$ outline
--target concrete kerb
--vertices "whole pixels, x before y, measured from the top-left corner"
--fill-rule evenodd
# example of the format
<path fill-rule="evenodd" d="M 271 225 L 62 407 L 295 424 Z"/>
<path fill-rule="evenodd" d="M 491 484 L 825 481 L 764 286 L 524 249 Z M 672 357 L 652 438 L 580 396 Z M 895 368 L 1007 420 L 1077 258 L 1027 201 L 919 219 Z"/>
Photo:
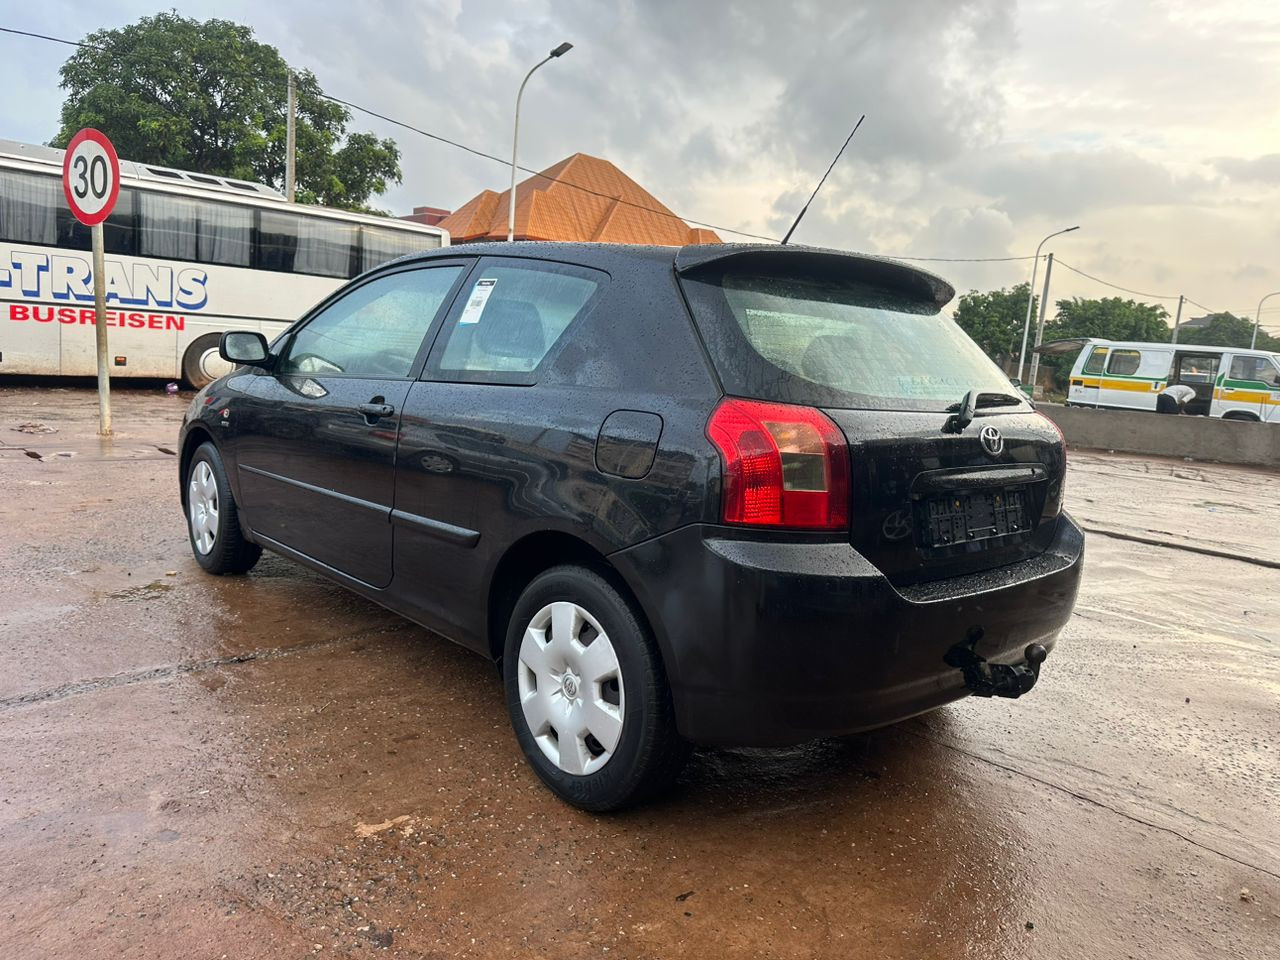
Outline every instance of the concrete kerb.
<path fill-rule="evenodd" d="M 1084 408 L 1042 403 L 1037 407 L 1060 427 L 1070 447 L 1108 450 L 1127 453 L 1175 457 L 1276 468 L 1280 466 L 1280 425 L 1193 416 L 1173 416 L 1142 412 Z"/>

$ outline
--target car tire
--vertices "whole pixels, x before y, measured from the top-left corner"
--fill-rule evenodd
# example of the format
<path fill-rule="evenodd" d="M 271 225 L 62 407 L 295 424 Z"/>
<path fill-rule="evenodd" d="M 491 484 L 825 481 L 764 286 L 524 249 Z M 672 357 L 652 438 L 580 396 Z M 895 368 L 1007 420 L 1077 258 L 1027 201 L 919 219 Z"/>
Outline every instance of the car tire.
<path fill-rule="evenodd" d="M 219 349 L 221 334 L 213 333 L 200 336 L 190 343 L 183 355 L 182 364 L 182 378 L 191 389 L 199 390 L 217 378 L 205 369 L 206 359 L 210 357 L 216 357 L 220 360 Z"/>
<path fill-rule="evenodd" d="M 188 531 L 193 554 L 198 564 L 207 572 L 218 575 L 245 573 L 256 564 L 262 553 L 261 547 L 245 539 L 240 525 L 237 506 L 219 453 L 211 442 L 205 442 L 197 449 L 190 462 L 185 480 L 185 501 Z"/>
<path fill-rule="evenodd" d="M 504 683 L 509 714 L 520 746 L 537 775 L 555 793 L 573 806 L 595 813 L 616 810 L 656 795 L 671 784 L 689 756 L 689 747 L 676 730 L 670 689 L 657 646 L 632 602 L 600 574 L 580 566 L 558 566 L 539 575 L 523 591 L 509 620 L 504 651 Z"/>

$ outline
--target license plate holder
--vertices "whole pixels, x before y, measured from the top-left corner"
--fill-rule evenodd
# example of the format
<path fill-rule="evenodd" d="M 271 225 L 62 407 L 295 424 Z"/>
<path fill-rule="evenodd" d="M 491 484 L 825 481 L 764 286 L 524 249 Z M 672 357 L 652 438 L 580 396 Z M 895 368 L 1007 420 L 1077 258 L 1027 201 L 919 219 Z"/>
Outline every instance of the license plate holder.
<path fill-rule="evenodd" d="M 973 543 L 1026 532 L 1029 526 L 1026 507 L 1026 491 L 1022 488 L 958 492 L 925 501 L 927 546 L 938 548 L 950 547 L 963 543 Z"/>

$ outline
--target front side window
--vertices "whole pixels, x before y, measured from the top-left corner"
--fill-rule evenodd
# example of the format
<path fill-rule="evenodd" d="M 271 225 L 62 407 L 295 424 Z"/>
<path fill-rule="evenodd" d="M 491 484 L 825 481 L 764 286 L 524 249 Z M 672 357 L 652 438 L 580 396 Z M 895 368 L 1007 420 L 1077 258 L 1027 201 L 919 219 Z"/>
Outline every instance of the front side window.
<path fill-rule="evenodd" d="M 1097 375 L 1103 373 L 1103 366 L 1109 349 L 1105 347 L 1094 347 L 1086 361 L 1082 369 L 1083 374 Z"/>
<path fill-rule="evenodd" d="M 584 312 L 601 284 L 581 271 L 550 264 L 512 264 L 492 263 L 477 271 L 463 295 L 467 297 L 448 330 L 437 372 L 447 378 L 497 382 L 526 383 L 573 320 Z"/>
<path fill-rule="evenodd" d="M 1271 389 L 1276 389 L 1280 384 L 1280 373 L 1277 369 L 1277 362 L 1270 357 L 1237 356 L 1232 359 L 1229 376 L 1232 380 L 1253 382 L 1265 384 Z"/>
<path fill-rule="evenodd" d="M 459 265 L 399 271 L 359 286 L 311 318 L 294 336 L 278 369 L 282 375 L 343 376 L 395 379 L 408 377 L 424 337 L 462 269 Z"/>
<path fill-rule="evenodd" d="M 1137 371 L 1141 363 L 1141 354 L 1138 350 L 1120 349 L 1112 350 L 1107 366 L 1107 373 L 1122 376 L 1133 376 Z"/>

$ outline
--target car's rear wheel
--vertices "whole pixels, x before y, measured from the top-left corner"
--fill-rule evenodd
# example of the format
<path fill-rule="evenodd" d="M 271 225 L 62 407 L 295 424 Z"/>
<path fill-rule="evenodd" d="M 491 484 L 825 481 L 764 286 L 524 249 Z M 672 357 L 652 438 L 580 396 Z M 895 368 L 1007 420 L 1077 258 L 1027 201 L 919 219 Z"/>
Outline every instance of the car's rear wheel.
<path fill-rule="evenodd" d="M 185 496 L 189 537 L 195 559 L 205 571 L 215 574 L 237 574 L 246 572 L 255 565 L 261 554 L 261 547 L 245 539 L 239 523 L 238 511 L 219 452 L 211 442 L 205 442 L 197 449 L 188 468 Z"/>
<path fill-rule="evenodd" d="M 671 784 L 688 755 L 688 747 L 676 731 L 670 691 L 657 647 L 633 605 L 607 579 L 581 566 L 560 566 L 542 573 L 528 585 L 518 600 L 508 626 L 504 657 L 504 678 L 509 714 L 524 754 L 542 781 L 567 802 L 590 811 L 615 810 L 653 795 Z"/>

